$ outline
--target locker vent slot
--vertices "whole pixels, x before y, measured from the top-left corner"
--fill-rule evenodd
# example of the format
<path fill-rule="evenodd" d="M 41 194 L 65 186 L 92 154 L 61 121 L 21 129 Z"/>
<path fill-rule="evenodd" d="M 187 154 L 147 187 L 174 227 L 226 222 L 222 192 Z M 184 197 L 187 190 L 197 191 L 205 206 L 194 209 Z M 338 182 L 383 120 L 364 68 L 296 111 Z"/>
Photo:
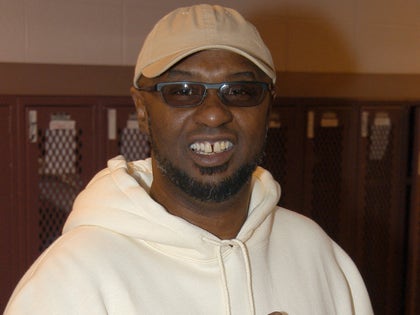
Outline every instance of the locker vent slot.
<path fill-rule="evenodd" d="M 133 161 L 137 160 L 144 159 L 150 156 L 150 149 L 147 135 L 143 133 L 137 128 L 130 128 L 126 127 L 119 131 L 120 135 L 119 147 L 120 153 L 124 156 L 127 161 Z"/>
<path fill-rule="evenodd" d="M 286 158 L 287 156 L 287 148 L 288 130 L 287 126 L 281 126 L 278 124 L 273 128 L 269 128 L 267 136 L 267 141 L 266 146 L 265 157 L 263 166 L 269 169 L 274 178 L 279 182 L 282 188 L 287 186 L 286 180 L 288 177 L 286 176 L 287 164 Z M 284 189 L 282 189 L 280 204 L 282 204 L 282 200 L 287 200 L 287 191 Z"/>
<path fill-rule="evenodd" d="M 337 240 L 338 238 L 338 227 L 342 226 L 343 222 L 340 222 L 341 193 L 342 175 L 343 147 L 343 127 L 325 128 L 321 126 L 315 129 L 316 135 L 313 140 L 314 159 L 315 158 L 313 169 L 312 184 L 313 190 L 311 203 L 312 209 L 312 218 L 325 229 L 330 236 Z"/>
<path fill-rule="evenodd" d="M 392 230 L 390 220 L 391 215 L 392 185 L 393 180 L 392 176 L 393 164 L 393 130 L 387 126 L 381 127 L 373 125 L 370 133 L 376 133 L 375 137 L 369 137 L 369 150 L 366 151 L 365 161 L 366 165 L 366 173 L 364 181 L 365 185 L 364 190 L 364 203 L 365 205 L 363 223 L 364 264 L 363 268 L 365 280 L 370 286 L 370 293 L 373 301 L 382 301 L 381 305 L 376 305 L 375 312 L 382 313 L 381 309 L 387 309 L 387 299 L 383 298 L 388 295 L 385 289 L 389 287 L 388 282 L 389 277 L 387 268 L 383 267 L 389 265 L 390 245 L 390 241 L 391 237 L 390 232 Z M 401 313 L 395 310 L 395 314 Z M 377 139 L 384 139 L 382 142 Z M 375 158 L 371 158 L 373 153 Z M 397 295 L 394 299 L 398 300 Z M 381 262 L 378 266 L 377 262 Z"/>
<path fill-rule="evenodd" d="M 81 176 L 82 170 L 80 164 L 82 158 L 81 153 L 81 130 L 71 129 L 48 129 L 43 132 L 40 128 L 38 136 L 40 140 L 38 145 L 39 151 L 38 167 L 39 181 L 38 185 L 39 191 L 38 201 L 39 221 L 39 245 L 38 250 L 42 253 L 61 233 L 63 225 L 72 207 L 73 201 L 82 188 L 82 183 Z"/>

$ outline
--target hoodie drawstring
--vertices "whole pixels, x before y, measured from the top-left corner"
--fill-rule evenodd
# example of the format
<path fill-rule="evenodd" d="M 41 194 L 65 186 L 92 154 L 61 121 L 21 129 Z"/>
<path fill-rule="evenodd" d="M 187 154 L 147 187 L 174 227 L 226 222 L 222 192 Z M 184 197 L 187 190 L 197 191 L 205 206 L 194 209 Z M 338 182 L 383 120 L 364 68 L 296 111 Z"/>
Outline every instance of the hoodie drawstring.
<path fill-rule="evenodd" d="M 237 239 L 217 241 L 206 238 L 203 238 L 208 242 L 218 246 L 217 256 L 218 262 L 219 267 L 221 271 L 221 278 L 223 286 L 223 291 L 225 300 L 226 310 L 226 314 L 229 315 L 231 314 L 231 304 L 229 292 L 227 282 L 226 270 L 225 265 L 223 259 L 223 251 L 222 253 L 223 246 L 237 246 L 240 248 L 244 261 L 246 273 L 248 295 L 248 299 L 251 313 L 249 314 L 255 315 L 255 305 L 252 286 L 252 281 L 251 272 L 250 261 L 247 249 L 244 243 Z"/>
<path fill-rule="evenodd" d="M 247 280 L 248 294 L 248 298 L 250 305 L 251 314 L 255 314 L 255 308 L 253 291 L 252 282 L 251 272 L 250 261 L 247 249 L 244 243 L 239 240 L 233 238 L 232 243 L 233 243 L 237 244 L 240 248 L 244 259 L 246 271 Z"/>
<path fill-rule="evenodd" d="M 223 261 L 222 252 L 222 247 L 219 243 L 217 255 L 219 267 L 221 271 L 222 284 L 225 301 L 226 313 L 228 315 L 232 314 L 231 313 L 231 308 L 229 291 L 227 285 L 226 271 L 225 268 Z"/>

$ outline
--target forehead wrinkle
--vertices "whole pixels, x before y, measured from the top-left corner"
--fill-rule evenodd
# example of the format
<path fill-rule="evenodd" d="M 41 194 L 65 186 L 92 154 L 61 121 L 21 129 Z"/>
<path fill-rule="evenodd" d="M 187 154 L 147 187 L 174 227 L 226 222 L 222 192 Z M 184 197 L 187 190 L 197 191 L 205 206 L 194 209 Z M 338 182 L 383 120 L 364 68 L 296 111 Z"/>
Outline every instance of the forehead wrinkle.
<path fill-rule="evenodd" d="M 167 78 L 170 79 L 177 79 L 188 80 L 194 77 L 196 78 L 198 77 L 202 77 L 202 74 L 197 71 L 198 72 L 178 69 L 171 69 L 167 71 Z M 252 71 L 237 71 L 239 72 L 229 73 L 223 74 L 223 75 L 225 79 L 222 81 L 233 81 L 248 80 L 252 80 L 256 81 L 257 77 L 256 73 Z"/>
<path fill-rule="evenodd" d="M 161 77 L 162 80 L 178 81 L 219 82 L 249 80 L 253 80 L 264 79 L 263 72 L 259 67 L 249 60 L 235 53 L 222 50 L 216 49 L 214 50 L 207 50 L 199 52 L 185 58 L 167 70 Z"/>
<path fill-rule="evenodd" d="M 193 72 L 185 70 L 177 69 L 171 68 L 173 69 L 168 70 L 167 72 L 167 76 L 168 78 L 177 77 L 191 77 L 193 76 Z"/>
<path fill-rule="evenodd" d="M 240 79 L 244 78 L 249 79 L 256 80 L 256 74 L 254 72 L 250 71 L 240 71 L 242 72 L 238 72 L 230 74 L 228 77 L 234 79 Z"/>

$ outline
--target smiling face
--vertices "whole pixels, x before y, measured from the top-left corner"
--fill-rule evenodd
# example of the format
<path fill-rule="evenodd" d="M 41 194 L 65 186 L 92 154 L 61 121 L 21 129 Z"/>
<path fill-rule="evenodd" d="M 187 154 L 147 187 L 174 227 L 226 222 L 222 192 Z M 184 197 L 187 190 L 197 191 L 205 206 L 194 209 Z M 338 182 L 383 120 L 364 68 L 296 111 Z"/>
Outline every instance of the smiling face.
<path fill-rule="evenodd" d="M 266 137 L 268 114 L 272 98 L 269 90 L 259 105 L 250 107 L 234 107 L 223 104 L 215 89 L 209 89 L 205 98 L 201 104 L 195 107 L 178 108 L 172 107 L 165 103 L 159 92 L 149 92 L 133 90 L 133 97 L 136 103 L 140 125 L 151 137 L 154 184 L 174 190 L 180 189 L 188 195 L 202 201 L 223 201 L 236 194 L 249 180 L 253 171 L 261 159 Z M 141 78 L 140 86 L 148 87 L 160 82 L 191 81 L 195 82 L 214 83 L 238 81 L 259 81 L 271 83 L 270 79 L 252 63 L 240 55 L 225 50 L 210 50 L 197 53 L 186 58 L 159 77 L 153 79 Z"/>

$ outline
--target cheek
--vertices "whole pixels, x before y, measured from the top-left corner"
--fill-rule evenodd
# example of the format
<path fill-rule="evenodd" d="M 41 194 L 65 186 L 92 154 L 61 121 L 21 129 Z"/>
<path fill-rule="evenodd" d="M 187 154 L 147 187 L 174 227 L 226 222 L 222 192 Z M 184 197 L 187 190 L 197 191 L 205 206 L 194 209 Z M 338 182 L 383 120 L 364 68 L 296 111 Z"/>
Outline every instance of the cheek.
<path fill-rule="evenodd" d="M 160 107 L 156 107 L 151 111 L 149 113 L 149 126 L 151 133 L 152 137 L 152 141 L 156 144 L 161 144 L 167 147 L 172 146 L 172 149 L 174 149 L 175 145 L 181 138 L 185 124 L 186 119 L 185 115 L 176 114 L 170 109 Z"/>
<path fill-rule="evenodd" d="M 257 147 L 260 141 L 264 141 L 265 135 L 267 130 L 268 122 L 268 117 L 267 110 L 262 109 L 259 111 L 253 111 L 246 115 L 238 118 L 240 124 L 244 134 L 249 140 L 254 141 Z"/>

